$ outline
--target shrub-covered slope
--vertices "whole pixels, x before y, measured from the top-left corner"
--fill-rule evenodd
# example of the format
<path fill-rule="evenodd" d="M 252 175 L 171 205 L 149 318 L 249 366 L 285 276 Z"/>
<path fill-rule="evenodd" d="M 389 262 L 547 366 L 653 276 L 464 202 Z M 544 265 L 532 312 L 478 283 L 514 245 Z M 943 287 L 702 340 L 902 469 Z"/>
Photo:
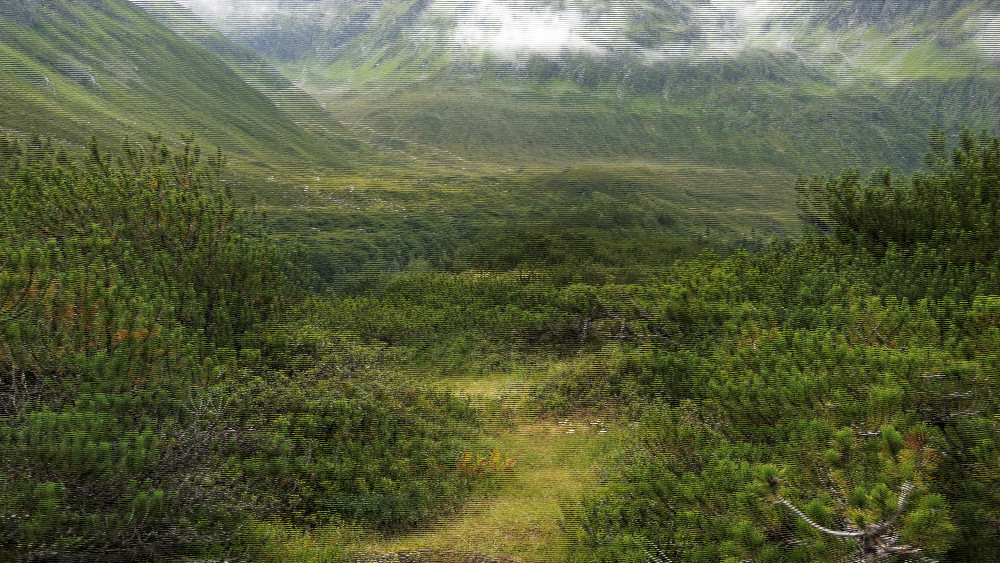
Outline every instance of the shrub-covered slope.
<path fill-rule="evenodd" d="M 174 154 L 154 135 L 144 147 L 126 143 L 115 157 L 93 145 L 83 162 L 37 136 L 24 143 L 0 135 L 0 446 L 0 555 L 12 560 L 137 561 L 185 555 L 252 556 L 261 546 L 253 524 L 273 519 L 305 527 L 346 521 L 383 530 L 405 530 L 454 508 L 484 478 L 462 470 L 457 463 L 465 451 L 476 451 L 482 435 L 473 412 L 460 401 L 395 378 L 388 354 L 332 330 L 313 328 L 293 311 L 304 294 L 298 267 L 263 236 L 253 214 L 237 208 L 229 193 L 214 189 L 223 157 L 203 154 L 190 142 Z"/>

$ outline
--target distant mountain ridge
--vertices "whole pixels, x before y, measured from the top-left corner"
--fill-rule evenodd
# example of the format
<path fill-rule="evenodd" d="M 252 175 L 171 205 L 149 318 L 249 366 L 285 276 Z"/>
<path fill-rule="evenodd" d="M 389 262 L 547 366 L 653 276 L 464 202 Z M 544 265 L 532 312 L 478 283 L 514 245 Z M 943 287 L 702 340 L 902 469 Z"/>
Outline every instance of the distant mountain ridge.
<path fill-rule="evenodd" d="M 337 168 L 372 157 L 338 121 L 463 159 L 524 166 L 607 162 L 690 162 L 698 165 L 805 172 L 884 164 L 907 170 L 920 164 L 928 131 L 936 125 L 954 133 L 963 126 L 997 131 L 1000 119 L 1000 2 L 994 0 L 901 2 L 893 1 L 574 0 L 552 1 L 473 0 L 233 0 L 219 3 L 200 0 L 93 0 L 58 3 L 31 0 L 0 4 L 0 75 L 7 86 L 0 94 L 0 119 L 6 128 L 24 132 L 35 129 L 78 143 L 94 132 L 106 142 L 155 130 L 190 132 L 262 168 L 280 162 L 300 168 L 307 162 Z"/>
<path fill-rule="evenodd" d="M 1000 2 L 993 0 L 859 0 L 837 1 L 801 0 L 533 0 L 365 0 L 357 2 L 338 0 L 179 0 L 228 37 L 272 59 L 289 62 L 311 57 L 324 61 L 344 56 L 359 57 L 358 51 L 375 53 L 388 42 L 406 39 L 452 49 L 454 56 L 477 59 L 484 55 L 520 60 L 539 54 L 555 60 L 568 54 L 585 53 L 611 59 L 628 56 L 651 64 L 664 61 L 732 57 L 747 49 L 765 49 L 816 58 L 861 56 L 889 41 L 901 51 L 932 38 L 948 52 L 965 51 L 995 59 L 999 42 Z M 876 61 L 852 61 L 859 69 Z"/>
<path fill-rule="evenodd" d="M 607 0 L 366 0 L 361 2 L 278 0 L 183 1 L 233 40 L 264 55 L 340 119 L 446 149 L 466 157 L 506 162 L 588 160 L 689 161 L 713 166 L 766 167 L 807 171 L 885 163 L 905 169 L 920 165 L 928 130 L 935 125 L 954 132 L 964 125 L 996 131 L 1000 122 L 1000 101 L 994 94 L 1000 81 L 1000 2 L 993 0 L 867 1 Z"/>

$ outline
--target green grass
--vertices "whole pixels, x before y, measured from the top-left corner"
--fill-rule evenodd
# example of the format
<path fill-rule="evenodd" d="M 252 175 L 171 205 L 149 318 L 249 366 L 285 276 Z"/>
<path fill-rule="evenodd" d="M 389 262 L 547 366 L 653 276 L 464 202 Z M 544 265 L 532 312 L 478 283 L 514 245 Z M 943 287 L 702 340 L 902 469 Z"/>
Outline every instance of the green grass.
<path fill-rule="evenodd" d="M 262 563 L 333 563 L 349 560 L 350 554 L 348 546 L 359 544 L 367 534 L 357 527 L 348 525 L 330 525 L 307 531 L 292 527 L 280 522 L 253 522 L 250 532 L 255 538 L 257 557 L 255 561 Z"/>
<path fill-rule="evenodd" d="M 565 560 L 568 539 L 560 524 L 563 504 L 594 490 L 597 485 L 596 468 L 600 456 L 615 444 L 616 431 L 601 434 L 588 418 L 574 418 L 563 421 L 549 420 L 521 423 L 513 430 L 500 435 L 497 440 L 503 450 L 517 461 L 512 475 L 494 495 L 471 502 L 455 516 L 431 526 L 428 530 L 368 544 L 364 549 L 375 552 L 393 552 L 425 549 L 511 556 L 526 562 L 559 562 Z"/>

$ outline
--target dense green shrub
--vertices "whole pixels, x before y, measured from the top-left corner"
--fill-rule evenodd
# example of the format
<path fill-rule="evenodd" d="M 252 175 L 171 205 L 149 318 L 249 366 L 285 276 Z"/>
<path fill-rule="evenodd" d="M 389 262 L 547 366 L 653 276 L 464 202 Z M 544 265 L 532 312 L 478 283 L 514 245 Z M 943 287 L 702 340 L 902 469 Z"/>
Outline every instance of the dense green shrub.
<path fill-rule="evenodd" d="M 0 450 L 0 547 L 26 559 L 89 561 L 144 560 L 185 555 L 247 556 L 255 541 L 244 525 L 250 519 L 282 518 L 303 526 L 344 519 L 388 530 L 406 529 L 456 506 L 482 478 L 462 472 L 457 464 L 464 451 L 476 448 L 481 434 L 470 410 L 450 397 L 378 378 L 389 366 L 374 361 L 362 368 L 371 381 L 351 381 L 375 352 L 343 340 L 340 347 L 323 348 L 334 333 L 320 331 L 307 338 L 289 338 L 289 333 L 309 329 L 291 317 L 304 294 L 292 264 L 261 232 L 252 213 L 241 210 L 227 191 L 217 189 L 223 160 L 219 153 L 203 160 L 199 147 L 188 141 L 175 153 L 152 135 L 146 148 L 124 143 L 119 157 L 103 154 L 94 143 L 81 163 L 36 135 L 25 142 L 0 136 Z"/>
<path fill-rule="evenodd" d="M 601 395 L 624 403 L 636 422 L 635 434 L 614 463 L 608 490 L 585 500 L 580 511 L 567 511 L 581 522 L 580 561 L 738 561 L 835 561 L 861 554 L 903 555 L 884 548 L 908 546 L 911 553 L 966 561 L 995 558 L 997 461 L 998 407 L 994 395 L 997 352 L 995 261 L 997 235 L 991 222 L 997 193 L 998 139 L 965 134 L 951 156 L 934 136 L 928 175 L 918 175 L 908 184 L 884 172 L 863 185 L 854 171 L 804 190 L 806 217 L 814 226 L 802 241 L 772 246 L 754 255 L 738 255 L 714 262 L 708 277 L 692 262 L 635 303 L 644 306 L 644 315 L 622 319 L 641 346 L 609 344 L 604 365 L 592 361 L 582 377 L 559 377 L 546 393 L 572 398 L 567 407 L 593 405 Z M 647 327 L 681 327 L 667 341 Z M 668 378 L 651 377 L 665 357 L 671 360 Z M 830 530 L 855 534 L 839 538 Z M 687 381 L 678 393 L 677 379 Z"/>
<path fill-rule="evenodd" d="M 481 436 L 473 411 L 452 396 L 385 382 L 355 382 L 331 379 L 302 382 L 254 379 L 230 396 L 226 419 L 258 428 L 259 447 L 229 459 L 224 470 L 241 483 L 261 492 L 267 502 L 293 521 L 309 525 L 326 524 L 331 517 L 366 523 L 385 531 L 404 531 L 456 507 L 475 486 L 477 479 L 456 465 L 464 451 L 477 449 Z"/>

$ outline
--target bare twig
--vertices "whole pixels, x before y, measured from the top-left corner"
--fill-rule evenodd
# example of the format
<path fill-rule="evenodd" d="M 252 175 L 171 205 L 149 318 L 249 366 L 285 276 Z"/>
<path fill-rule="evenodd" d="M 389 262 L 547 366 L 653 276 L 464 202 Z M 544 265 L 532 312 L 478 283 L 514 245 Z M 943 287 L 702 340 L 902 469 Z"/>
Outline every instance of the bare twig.
<path fill-rule="evenodd" d="M 838 537 L 852 537 L 856 538 L 861 537 L 869 533 L 867 530 L 847 531 L 839 531 L 826 528 L 814 522 L 804 513 L 782 497 L 778 496 L 776 502 L 785 506 L 798 516 L 809 525 L 820 532 Z"/>
<path fill-rule="evenodd" d="M 905 482 L 902 486 L 897 505 L 897 509 L 895 513 L 886 523 L 890 525 L 897 521 L 902 514 L 904 507 L 909 495 L 915 487 L 911 483 Z"/>
<path fill-rule="evenodd" d="M 640 545 L 640 549 L 650 558 L 650 563 L 672 563 L 671 559 L 653 542 L 647 538 L 642 538 L 656 551 L 656 555 L 650 552 Z"/>

